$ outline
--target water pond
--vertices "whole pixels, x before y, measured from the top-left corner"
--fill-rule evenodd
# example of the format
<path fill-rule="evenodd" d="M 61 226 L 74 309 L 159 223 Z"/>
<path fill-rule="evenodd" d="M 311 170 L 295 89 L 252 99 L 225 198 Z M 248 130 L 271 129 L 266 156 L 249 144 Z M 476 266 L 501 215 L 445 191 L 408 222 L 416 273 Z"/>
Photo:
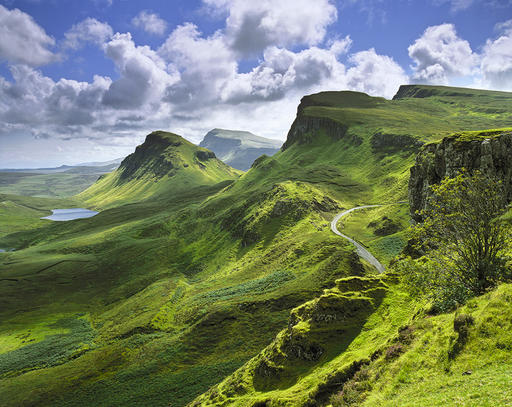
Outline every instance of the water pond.
<path fill-rule="evenodd" d="M 99 213 L 99 212 L 86 209 L 82 208 L 72 208 L 70 209 L 56 209 L 52 210 L 52 215 L 45 217 L 40 218 L 42 219 L 46 219 L 54 221 L 67 221 L 84 218 L 89 218 L 94 216 Z"/>

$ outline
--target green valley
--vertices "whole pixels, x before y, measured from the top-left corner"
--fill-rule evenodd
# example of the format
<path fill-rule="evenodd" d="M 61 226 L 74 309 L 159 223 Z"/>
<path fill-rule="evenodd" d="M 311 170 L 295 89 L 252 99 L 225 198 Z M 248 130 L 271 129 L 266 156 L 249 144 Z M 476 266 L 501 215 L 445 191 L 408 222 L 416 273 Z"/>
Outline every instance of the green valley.
<path fill-rule="evenodd" d="M 283 148 L 273 156 L 260 156 L 246 173 L 227 166 L 210 151 L 169 132 L 155 131 L 114 171 L 103 176 L 85 191 L 68 198 L 39 198 L 8 194 L 0 194 L 0 247 L 17 249 L 0 254 L 0 393 L 3 406 L 235 406 L 458 405 L 506 405 L 512 401 L 508 384 L 512 367 L 509 361 L 511 339 L 508 306 L 512 292 L 506 283 L 449 313 L 429 315 L 427 301 L 407 293 L 392 265 L 408 243 L 410 191 L 437 180 L 431 172 L 442 152 L 433 150 L 450 138 L 476 144 L 508 134 L 512 125 L 512 93 L 417 85 L 402 86 L 392 101 L 356 92 L 324 92 L 303 97 Z M 384 205 L 351 213 L 338 224 L 340 230 L 365 245 L 388 269 L 383 275 L 359 257 L 351 244 L 330 231 L 330 222 L 338 212 L 365 204 Z M 52 208 L 92 208 L 101 212 L 92 218 L 63 222 L 41 220 Z M 468 314 L 467 338 L 454 321 Z M 417 176 L 410 185 L 411 167 L 416 164 Z"/>

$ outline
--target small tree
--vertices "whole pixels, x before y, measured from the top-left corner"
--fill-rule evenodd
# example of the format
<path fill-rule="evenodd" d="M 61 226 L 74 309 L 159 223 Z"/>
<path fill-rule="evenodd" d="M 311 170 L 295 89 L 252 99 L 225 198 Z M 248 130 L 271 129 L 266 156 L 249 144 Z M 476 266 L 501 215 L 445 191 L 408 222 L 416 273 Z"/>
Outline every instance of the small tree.
<path fill-rule="evenodd" d="M 425 257 L 412 268 L 401 266 L 411 271 L 406 278 L 410 286 L 416 285 L 415 290 L 429 292 L 443 308 L 463 302 L 470 296 L 481 294 L 506 277 L 505 260 L 504 252 L 508 242 L 508 226 L 497 218 L 506 211 L 507 204 L 501 183 L 477 172 L 472 175 L 463 172 L 454 178 L 446 178 L 439 184 L 431 188 L 432 194 L 427 204 L 427 209 L 421 213 L 424 221 L 414 228 L 414 237 L 426 251 Z"/>

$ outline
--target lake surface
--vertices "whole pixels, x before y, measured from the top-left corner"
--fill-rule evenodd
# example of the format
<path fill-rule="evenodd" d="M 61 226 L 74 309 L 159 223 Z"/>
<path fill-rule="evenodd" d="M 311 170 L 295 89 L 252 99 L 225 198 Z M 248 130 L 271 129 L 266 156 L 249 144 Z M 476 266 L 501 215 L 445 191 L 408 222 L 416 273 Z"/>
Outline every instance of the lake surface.
<path fill-rule="evenodd" d="M 52 215 L 45 217 L 40 218 L 42 219 L 46 219 L 54 221 L 67 221 L 84 218 L 89 218 L 94 216 L 100 212 L 88 210 L 83 208 L 73 208 L 71 209 L 56 209 L 52 210 Z"/>

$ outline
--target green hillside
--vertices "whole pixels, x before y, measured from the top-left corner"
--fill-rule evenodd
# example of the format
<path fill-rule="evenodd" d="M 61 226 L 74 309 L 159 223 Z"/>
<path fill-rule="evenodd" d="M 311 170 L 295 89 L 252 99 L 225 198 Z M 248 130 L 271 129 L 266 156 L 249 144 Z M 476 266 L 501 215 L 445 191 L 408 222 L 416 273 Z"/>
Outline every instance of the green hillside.
<path fill-rule="evenodd" d="M 198 147 L 179 136 L 172 133 L 157 131 L 148 135 L 144 143 L 138 147 L 135 152 L 123 160 L 119 168 L 112 173 L 106 175 L 85 191 L 77 196 L 78 198 L 101 207 L 118 205 L 122 203 L 140 201 L 153 196 L 174 195 L 198 185 L 209 185 L 237 177 L 239 172 L 218 160 L 212 152 L 206 149 Z"/>
<path fill-rule="evenodd" d="M 470 379 L 481 377 L 486 384 L 488 371 L 476 371 L 485 364 L 501 363 L 499 357 L 483 350 L 473 354 L 461 352 L 444 373 L 445 364 L 427 362 L 419 352 L 435 352 L 437 342 L 453 335 L 453 314 L 426 317 L 423 303 L 405 293 L 393 274 L 376 276 L 373 268 L 358 257 L 352 245 L 330 231 L 329 224 L 336 213 L 358 205 L 394 203 L 406 200 L 409 170 L 422 144 L 455 132 L 512 127 L 512 94 L 437 87 L 403 87 L 394 101 L 354 92 L 325 92 L 303 98 L 283 149 L 272 157 L 260 157 L 247 173 L 241 174 L 216 159 L 213 154 L 171 133 L 155 132 L 113 171 L 71 201 L 43 201 L 31 206 L 29 198 L 7 196 L 1 199 L 25 206 L 22 219 L 16 219 L 0 206 L 0 215 L 12 228 L 0 234 L 0 247 L 18 250 L 0 254 L 0 389 L 5 406 L 134 406 L 237 405 L 326 405 L 366 367 L 374 386 L 361 392 L 354 383 L 355 396 L 379 406 L 379 393 L 402 404 L 415 389 L 436 389 L 438 397 L 451 397 L 452 387 L 440 388 L 439 374 L 446 374 L 455 387 L 466 356 L 482 362 Z M 389 205 L 348 216 L 339 227 L 360 240 L 386 265 L 406 244 L 404 232 L 410 221 L 407 205 Z M 72 205 L 102 209 L 95 217 L 68 222 L 39 221 L 42 210 Z M 500 315 L 490 300 L 507 294 L 507 285 L 474 302 L 475 327 L 487 317 L 499 322 Z M 420 363 L 429 380 L 421 380 L 406 356 Z M 403 342 L 399 357 L 385 355 L 399 340 Z M 481 339 L 470 337 L 467 350 L 477 350 Z M 408 326 L 414 326 L 414 338 L 400 339 Z M 508 365 L 501 365 L 500 378 L 506 377 Z M 467 380 L 475 391 L 479 383 Z"/>

